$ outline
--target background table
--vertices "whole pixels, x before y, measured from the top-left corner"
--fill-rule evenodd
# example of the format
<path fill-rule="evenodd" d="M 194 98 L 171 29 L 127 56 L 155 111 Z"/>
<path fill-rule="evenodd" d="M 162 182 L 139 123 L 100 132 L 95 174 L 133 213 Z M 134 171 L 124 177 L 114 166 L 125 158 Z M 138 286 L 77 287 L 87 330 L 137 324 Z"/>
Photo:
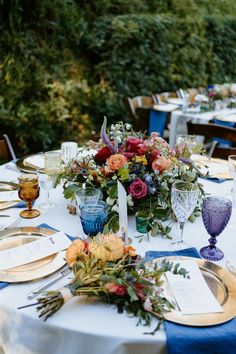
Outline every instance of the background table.
<path fill-rule="evenodd" d="M 170 128 L 169 135 L 169 143 L 171 147 L 174 147 L 176 140 L 177 135 L 187 134 L 187 121 L 192 120 L 193 123 L 199 123 L 206 124 L 212 119 L 218 115 L 224 115 L 226 116 L 230 114 L 234 114 L 236 113 L 236 109 L 225 109 L 223 110 L 207 112 L 202 113 L 184 112 L 180 110 L 176 110 L 171 113 L 170 123 L 169 130 Z"/>
<path fill-rule="evenodd" d="M 137 318 L 131 318 L 125 314 L 118 314 L 115 307 L 82 298 L 74 298 L 45 323 L 38 318 L 34 307 L 18 310 L 18 306 L 30 303 L 27 299 L 27 293 L 44 283 L 45 279 L 23 284 L 10 285 L 0 291 L 0 342 L 6 354 L 89 354 L 161 354 L 166 352 L 166 336 L 163 328 L 153 336 L 142 334 L 149 329 L 137 325 Z M 40 217 L 29 220 L 19 218 L 17 226 L 38 225 L 42 223 L 46 223 L 57 229 L 74 236 L 81 236 L 81 226 L 77 216 L 70 215 L 66 209 L 67 202 L 63 197 L 60 185 L 52 194 L 52 198 L 57 202 L 58 207 L 48 212 L 42 212 Z M 148 250 L 174 250 L 174 246 L 170 245 L 170 240 L 159 237 L 152 237 L 139 243 L 135 237 L 137 234 L 133 216 L 129 220 L 130 235 L 133 240 L 133 244 L 142 256 Z M 218 244 L 225 254 L 225 259 L 217 264 L 224 264 L 224 260 L 231 259 L 236 265 L 236 226 L 232 217 L 229 225 L 218 240 Z M 184 234 L 184 238 L 190 246 L 194 246 L 198 249 L 207 243 L 208 236 L 204 228 L 201 218 L 199 217 L 194 224 L 187 223 Z M 208 181 L 202 180 L 206 191 L 215 195 L 229 195 L 232 185 L 231 181 L 218 184 Z M 0 179 L 16 181 L 18 174 L 1 166 L 0 171 Z M 64 279 L 51 288 L 57 288 L 66 284 L 68 280 Z M 154 319 L 150 330 L 154 328 L 157 323 Z M 35 206 L 41 201 L 42 196 L 36 201 Z M 172 234 L 176 232 L 177 228 L 173 227 Z"/>

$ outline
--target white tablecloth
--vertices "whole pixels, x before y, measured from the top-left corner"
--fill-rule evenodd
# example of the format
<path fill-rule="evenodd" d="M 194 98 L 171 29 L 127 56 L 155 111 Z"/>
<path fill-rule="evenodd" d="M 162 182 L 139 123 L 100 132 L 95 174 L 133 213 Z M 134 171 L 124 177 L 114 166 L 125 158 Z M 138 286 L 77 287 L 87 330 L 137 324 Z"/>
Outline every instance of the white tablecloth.
<path fill-rule="evenodd" d="M 38 281 L 12 285 L 0 290 L 0 345 L 6 354 L 89 354 L 160 354 L 166 352 L 166 336 L 163 328 L 153 336 L 142 334 L 147 331 L 147 327 L 136 326 L 137 318 L 130 318 L 125 314 L 118 314 L 115 307 L 78 298 L 73 299 L 51 318 L 44 322 L 38 318 L 34 307 L 21 310 L 17 310 L 18 306 L 30 303 L 27 297 L 27 293 L 44 283 L 45 279 Z M 42 212 L 41 216 L 35 219 L 27 220 L 20 218 L 16 226 L 38 225 L 44 222 L 57 229 L 74 236 L 81 236 L 81 228 L 77 216 L 70 215 L 66 209 L 67 204 L 62 195 L 62 191 L 59 186 L 50 196 L 58 203 L 57 208 L 47 212 Z M 159 237 L 151 238 L 150 241 L 144 240 L 139 244 L 134 237 L 136 233 L 133 217 L 129 219 L 129 226 L 131 231 L 129 236 L 133 236 L 133 244 L 143 256 L 147 250 L 175 250 L 169 240 Z M 218 246 L 225 252 L 225 259 L 231 259 L 236 265 L 236 239 L 235 235 L 236 229 L 235 221 L 232 217 L 229 225 L 219 238 Z M 208 236 L 204 228 L 201 218 L 199 217 L 194 224 L 187 223 L 184 234 L 184 238 L 190 246 L 194 246 L 198 249 L 202 246 L 207 245 Z M 229 195 L 232 184 L 230 181 L 220 184 L 204 181 L 205 189 L 210 193 L 221 195 Z M 1 166 L 0 171 L 0 180 L 16 180 L 18 174 Z M 51 288 L 57 288 L 66 283 L 66 278 L 56 284 Z M 35 207 L 44 198 L 43 194 L 36 202 Z M 156 325 L 156 320 L 154 320 L 150 330 Z M 174 227 L 172 233 L 177 232 Z M 217 263 L 224 265 L 224 262 Z"/>
<path fill-rule="evenodd" d="M 223 110 L 200 113 L 184 112 L 180 110 L 176 110 L 171 113 L 170 124 L 169 141 L 170 147 L 174 147 L 176 140 L 177 135 L 187 134 L 187 121 L 192 120 L 193 123 L 199 123 L 206 124 L 214 117 L 218 115 L 224 115 L 226 116 L 230 114 L 236 113 L 236 109 L 225 109 Z"/>

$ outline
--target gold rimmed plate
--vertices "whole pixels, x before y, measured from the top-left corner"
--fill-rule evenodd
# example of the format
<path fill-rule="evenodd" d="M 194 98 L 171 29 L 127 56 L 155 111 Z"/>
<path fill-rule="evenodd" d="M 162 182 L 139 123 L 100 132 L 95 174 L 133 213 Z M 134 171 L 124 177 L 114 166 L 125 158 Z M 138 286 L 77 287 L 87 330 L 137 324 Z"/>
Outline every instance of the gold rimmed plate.
<path fill-rule="evenodd" d="M 19 170 L 26 173 L 36 173 L 37 170 L 39 170 L 43 172 L 45 170 L 43 169 L 39 169 L 35 167 L 31 166 L 27 166 L 25 163 L 25 159 L 32 156 L 42 155 L 40 154 L 32 154 L 34 155 L 29 155 L 25 157 L 20 158 L 16 161 L 16 165 Z"/>
<path fill-rule="evenodd" d="M 66 263 L 64 258 L 65 254 L 65 250 L 39 260 L 35 261 L 19 267 L 9 269 L 4 271 L 0 271 L 0 281 L 3 281 L 12 283 L 25 282 L 35 280 L 40 278 L 45 277 L 53 273 L 63 267 Z M 57 231 L 51 229 L 36 227 L 32 227 L 18 227 L 6 230 L 0 232 L 0 252 L 3 250 L 12 248 L 26 244 L 37 240 L 42 237 L 47 237 L 55 233 Z"/>
<path fill-rule="evenodd" d="M 227 270 L 212 262 L 201 259 L 189 257 L 182 257 L 174 256 L 172 257 L 166 257 L 157 259 L 153 261 L 159 262 L 165 258 L 167 261 L 186 260 L 194 260 L 196 261 L 203 276 L 208 286 L 223 309 L 223 312 L 219 313 L 215 313 L 187 315 L 183 315 L 177 307 L 173 310 L 165 314 L 165 319 L 180 324 L 199 327 L 221 324 L 230 320 L 236 316 L 236 278 Z M 170 298 L 175 302 L 173 295 L 166 279 L 164 284 L 164 288 L 167 295 Z"/>
<path fill-rule="evenodd" d="M 0 182 L 0 193 L 3 192 L 18 190 L 18 184 L 13 182 L 1 181 Z M 12 207 L 16 205 L 20 202 L 22 202 L 19 200 L 15 200 L 17 201 L 1 201 L 0 204 L 0 210 L 3 210 Z"/>

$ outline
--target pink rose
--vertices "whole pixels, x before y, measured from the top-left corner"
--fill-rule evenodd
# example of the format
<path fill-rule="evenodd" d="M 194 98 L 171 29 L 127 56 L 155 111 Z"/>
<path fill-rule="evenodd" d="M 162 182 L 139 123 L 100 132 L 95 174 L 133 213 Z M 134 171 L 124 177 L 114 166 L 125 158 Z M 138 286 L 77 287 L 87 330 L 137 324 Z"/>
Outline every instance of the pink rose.
<path fill-rule="evenodd" d="M 144 154 L 147 149 L 148 148 L 144 145 L 143 144 L 143 140 L 139 138 L 130 136 L 130 137 L 127 138 L 126 143 L 126 148 L 124 154 L 127 158 L 131 158 L 136 155 L 140 155 Z"/>
<path fill-rule="evenodd" d="M 126 295 L 127 291 L 126 287 L 123 285 L 118 285 L 114 283 L 107 283 L 106 282 L 105 287 L 108 291 L 108 292 L 113 293 L 119 296 L 122 296 Z"/>
<path fill-rule="evenodd" d="M 137 199 L 139 199 L 143 198 L 147 195 L 148 189 L 147 185 L 139 178 L 138 178 L 133 182 L 132 182 L 129 188 L 129 194 L 133 197 Z"/>
<path fill-rule="evenodd" d="M 161 173 L 168 169 L 171 165 L 171 160 L 163 156 L 161 156 L 157 157 L 153 162 L 152 165 L 152 169 L 155 171 L 159 171 Z"/>

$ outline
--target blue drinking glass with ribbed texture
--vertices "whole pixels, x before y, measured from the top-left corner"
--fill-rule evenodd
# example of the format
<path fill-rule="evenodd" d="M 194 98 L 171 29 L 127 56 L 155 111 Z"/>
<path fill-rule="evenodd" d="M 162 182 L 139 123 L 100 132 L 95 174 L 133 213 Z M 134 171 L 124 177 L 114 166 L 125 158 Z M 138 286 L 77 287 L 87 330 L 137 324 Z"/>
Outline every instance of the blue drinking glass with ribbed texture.
<path fill-rule="evenodd" d="M 107 203 L 106 203 L 102 201 L 98 201 L 97 203 L 93 203 L 89 201 L 80 204 L 79 208 L 80 210 L 80 218 L 82 225 L 84 233 L 89 236 L 94 236 L 103 231 L 104 226 L 106 222 L 108 214 L 108 208 Z"/>

